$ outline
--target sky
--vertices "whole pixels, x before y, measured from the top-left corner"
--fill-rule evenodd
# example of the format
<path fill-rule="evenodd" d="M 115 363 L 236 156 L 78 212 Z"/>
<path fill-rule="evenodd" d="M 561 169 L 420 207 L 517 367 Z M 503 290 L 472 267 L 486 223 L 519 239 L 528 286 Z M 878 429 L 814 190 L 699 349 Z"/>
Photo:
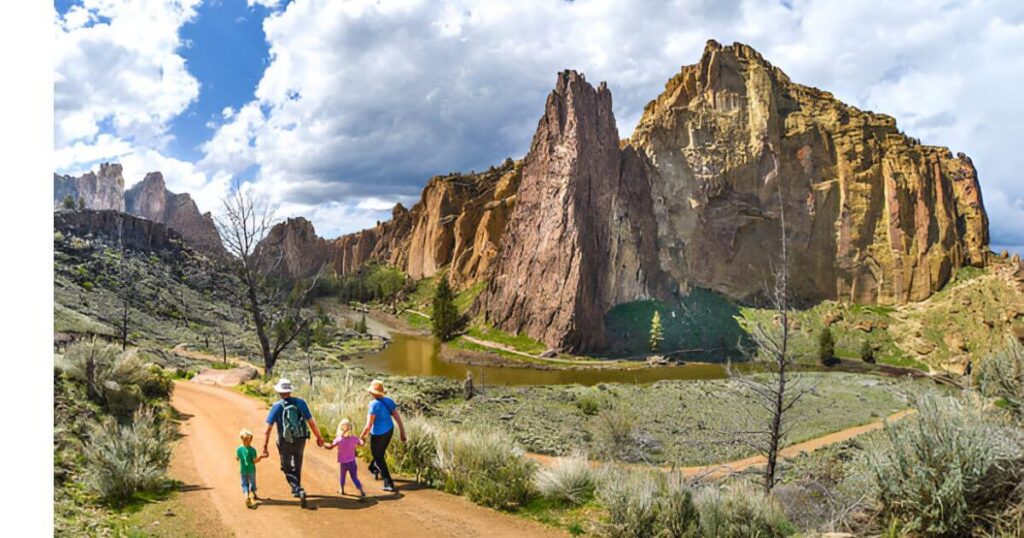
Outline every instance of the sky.
<path fill-rule="evenodd" d="M 591 82 L 608 81 L 621 138 L 629 137 L 645 105 L 683 65 L 698 62 L 706 40 L 749 43 L 795 81 L 827 90 L 851 105 L 895 116 L 900 129 L 921 141 L 969 154 L 978 170 L 994 247 L 1024 253 L 1024 150 L 1024 109 L 1020 97 L 1024 66 L 1024 1 L 959 1 L 677 0 L 673 1 L 549 0 L 480 1 L 442 0 L 56 0 L 53 17 L 56 37 L 54 142 L 56 172 L 79 174 L 107 161 L 123 163 L 127 185 L 139 182 L 148 171 L 162 171 L 172 192 L 191 192 L 201 210 L 217 212 L 224 192 L 244 184 L 274 203 L 279 217 L 305 215 L 325 238 L 358 230 L 387 218 L 394 203 L 413 204 L 430 175 L 482 169 L 525 154 L 558 71 L 569 68 L 583 71 Z"/>

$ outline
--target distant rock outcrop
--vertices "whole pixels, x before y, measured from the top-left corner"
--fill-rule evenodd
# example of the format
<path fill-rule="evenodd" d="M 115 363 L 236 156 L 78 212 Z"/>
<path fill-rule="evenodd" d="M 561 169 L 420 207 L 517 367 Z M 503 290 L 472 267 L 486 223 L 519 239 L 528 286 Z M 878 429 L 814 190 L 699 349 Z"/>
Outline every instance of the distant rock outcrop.
<path fill-rule="evenodd" d="M 54 201 L 55 207 L 60 207 L 66 197 L 70 196 L 77 207 L 80 199 L 86 209 L 109 210 L 124 211 L 124 183 L 121 164 L 102 163 L 98 174 L 91 171 L 77 177 L 54 174 Z"/>
<path fill-rule="evenodd" d="M 121 164 L 102 163 L 98 174 L 90 172 L 78 177 L 54 175 L 54 203 L 57 208 L 62 207 L 65 197 L 71 196 L 77 209 L 80 198 L 86 209 L 109 210 L 121 211 L 166 225 L 177 231 L 198 250 L 214 256 L 225 256 L 226 254 L 210 213 L 201 213 L 189 194 L 175 194 L 166 189 L 164 178 L 160 172 L 151 172 L 140 182 L 125 191 Z"/>
<path fill-rule="evenodd" d="M 276 273 L 295 278 L 303 278 L 314 275 L 324 266 L 332 269 L 334 252 L 329 242 L 317 236 L 311 223 L 303 217 L 289 219 L 274 226 L 258 246 L 258 249 L 271 249 L 263 258 L 269 269 Z"/>
<path fill-rule="evenodd" d="M 176 194 L 166 189 L 164 178 L 160 172 L 151 172 L 141 181 L 125 192 L 125 208 L 128 213 L 162 223 L 176 230 L 199 250 L 212 254 L 221 256 L 226 254 L 210 212 L 202 214 L 188 193 Z"/>

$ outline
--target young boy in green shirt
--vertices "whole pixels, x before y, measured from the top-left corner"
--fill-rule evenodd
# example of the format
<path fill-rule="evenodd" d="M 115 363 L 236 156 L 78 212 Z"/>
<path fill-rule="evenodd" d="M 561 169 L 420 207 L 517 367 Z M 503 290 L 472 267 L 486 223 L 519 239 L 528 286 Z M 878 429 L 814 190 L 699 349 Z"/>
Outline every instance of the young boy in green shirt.
<path fill-rule="evenodd" d="M 240 464 L 241 484 L 247 507 L 251 508 L 255 507 L 256 495 L 256 485 L 255 464 L 264 458 L 257 455 L 256 449 L 251 444 L 253 436 L 252 432 L 246 429 L 241 429 L 240 436 L 243 444 L 236 449 L 236 459 Z"/>

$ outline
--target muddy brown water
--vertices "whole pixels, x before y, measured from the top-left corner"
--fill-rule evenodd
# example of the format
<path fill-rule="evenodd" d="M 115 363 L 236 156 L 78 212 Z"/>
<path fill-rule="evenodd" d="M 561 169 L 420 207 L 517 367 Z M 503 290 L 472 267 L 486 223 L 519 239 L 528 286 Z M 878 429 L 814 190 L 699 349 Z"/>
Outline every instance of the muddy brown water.
<path fill-rule="evenodd" d="M 720 379 L 726 377 L 725 369 L 721 364 L 691 363 L 677 366 L 647 367 L 632 369 L 585 369 L 565 370 L 466 365 L 446 362 L 441 358 L 440 343 L 432 337 L 392 332 L 392 343 L 380 353 L 351 361 L 352 366 L 360 366 L 370 370 L 405 376 L 440 376 L 460 380 L 464 379 L 467 370 L 472 370 L 476 384 L 527 385 L 570 384 L 593 385 L 601 383 L 649 383 L 661 380 L 687 380 Z"/>

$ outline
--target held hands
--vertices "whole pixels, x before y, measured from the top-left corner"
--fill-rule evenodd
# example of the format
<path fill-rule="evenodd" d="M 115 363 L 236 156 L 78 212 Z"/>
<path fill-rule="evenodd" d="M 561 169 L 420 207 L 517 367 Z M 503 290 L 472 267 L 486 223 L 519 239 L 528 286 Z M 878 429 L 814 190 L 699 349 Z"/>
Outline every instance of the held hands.
<path fill-rule="evenodd" d="M 267 446 L 264 446 L 263 449 L 262 453 L 261 458 L 268 458 L 269 456 L 269 452 Z"/>

